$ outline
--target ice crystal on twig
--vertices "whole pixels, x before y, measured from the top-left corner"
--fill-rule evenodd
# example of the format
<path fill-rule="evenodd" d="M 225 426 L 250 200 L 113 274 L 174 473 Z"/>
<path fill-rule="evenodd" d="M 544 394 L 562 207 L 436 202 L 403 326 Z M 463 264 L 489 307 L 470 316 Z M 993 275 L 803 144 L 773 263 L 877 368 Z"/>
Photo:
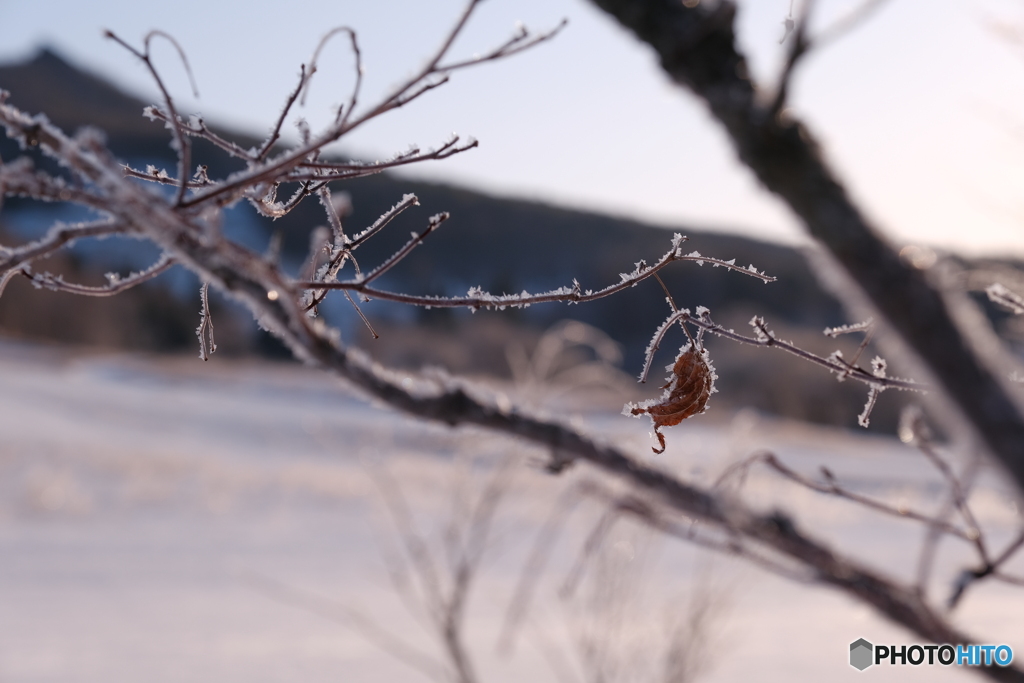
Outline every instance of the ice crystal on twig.
<path fill-rule="evenodd" d="M 830 337 L 835 338 L 842 335 L 852 333 L 869 331 L 873 325 L 873 319 L 869 318 L 861 323 L 849 324 L 836 327 L 828 327 L 824 329 L 823 334 Z"/>
<path fill-rule="evenodd" d="M 862 427 L 867 428 L 870 423 L 870 416 L 875 406 L 879 396 L 887 387 L 877 383 L 871 383 L 869 391 L 863 411 L 858 417 L 858 424 Z M 877 356 L 871 362 L 872 374 L 879 379 L 886 379 L 886 374 L 887 364 L 885 360 Z"/>
<path fill-rule="evenodd" d="M 208 292 L 209 284 L 205 282 L 201 285 L 200 292 L 201 302 L 200 323 L 196 330 L 200 345 L 199 358 L 206 362 L 209 358 L 209 355 L 215 352 L 217 348 L 214 337 L 214 331 L 208 298 Z"/>

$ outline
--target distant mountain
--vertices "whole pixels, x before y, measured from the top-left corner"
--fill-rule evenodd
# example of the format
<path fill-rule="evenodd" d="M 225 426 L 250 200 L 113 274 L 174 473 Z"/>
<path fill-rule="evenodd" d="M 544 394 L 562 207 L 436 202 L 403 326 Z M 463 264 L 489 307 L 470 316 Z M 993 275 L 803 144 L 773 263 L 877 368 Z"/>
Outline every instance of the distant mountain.
<path fill-rule="evenodd" d="M 460 294 L 475 284 L 495 292 L 535 291 L 579 281 L 585 289 L 614 283 L 639 260 L 653 261 L 669 249 L 670 231 L 643 223 L 532 202 L 497 198 L 453 186 L 400 179 L 383 173 L 338 186 L 350 194 L 355 208 L 347 223 L 355 230 L 367 225 L 406 193 L 417 193 L 423 206 L 397 220 L 395 227 L 359 252 L 364 267 L 386 257 L 435 212 L 449 211 L 453 218 L 389 276 L 384 286 L 417 293 Z M 496 314 L 414 310 L 376 301 L 366 306 L 367 313 L 384 328 L 418 323 L 446 349 L 417 349 L 406 333 L 366 345 L 389 361 L 415 363 L 440 357 L 464 370 L 504 373 L 504 343 L 512 338 L 535 339 L 541 329 L 563 318 L 574 318 L 599 327 L 624 346 L 627 370 L 637 370 L 650 336 L 669 311 L 659 284 L 650 280 L 633 289 L 595 303 L 578 306 L 553 305 Z M 780 279 L 769 285 L 739 274 L 690 263 L 677 264 L 664 271 L 664 279 L 681 307 L 707 306 L 718 321 L 740 329 L 755 314 L 826 352 L 831 348 L 819 337 L 822 328 L 844 322 L 840 305 L 817 284 L 798 251 L 767 242 L 680 226 L 695 251 L 744 264 L 752 263 Z M 159 279 L 120 298 L 87 301 L 49 292 L 36 292 L 15 283 L 0 301 L 0 331 L 13 335 L 149 349 L 175 349 L 192 345 L 197 306 L 196 283 L 188 274 Z M 68 132 L 87 124 L 105 130 L 114 155 L 133 165 L 153 163 L 172 170 L 176 162 L 164 127 L 140 116 L 145 103 L 74 67 L 46 48 L 27 62 L 0 66 L 0 87 L 11 92 L 10 102 L 31 113 L 42 112 Z M 863 397 L 860 389 L 836 384 L 825 372 L 795 363 L 775 352 L 715 342 L 724 399 L 822 422 L 852 423 Z M 317 202 L 309 201 L 279 222 L 260 218 L 246 205 L 227 212 L 225 230 L 257 249 L 268 243 L 274 230 L 283 236 L 283 262 L 297 267 L 307 252 L 311 230 L 325 221 Z M 154 255 L 135 244 L 107 242 L 83 246 L 52 260 L 48 267 L 88 280 L 112 268 L 141 266 Z M 1 242 L 25 239 L 45 229 L 60 208 L 36 206 L 27 201 L 8 200 L 0 219 Z M 228 348 L 239 352 L 273 348 L 248 320 L 221 305 Z M 195 146 L 193 163 L 207 163 L 211 177 L 222 177 L 240 166 L 201 140 Z M 344 305 L 330 309 L 350 338 L 362 332 Z M 12 141 L 0 136 L 0 158 L 8 160 L 22 153 Z M 253 136 L 218 130 L 244 147 L 260 143 Z M 488 354 L 468 349 L 481 342 L 495 346 Z M 479 330 L 499 324 L 505 333 L 485 335 Z M 837 401 L 821 401 L 821 396 L 844 397 Z M 728 358 L 739 371 L 724 367 Z"/>
<path fill-rule="evenodd" d="M 84 125 L 90 125 L 111 133 L 109 144 L 115 154 L 123 156 L 166 156 L 170 153 L 166 136 L 161 134 L 159 126 L 141 116 L 142 109 L 147 103 L 124 93 L 102 79 L 74 67 L 49 48 L 43 48 L 30 61 L 0 66 L 0 87 L 10 92 L 12 101 L 25 111 L 33 113 L 44 112 L 53 123 L 70 132 Z"/>

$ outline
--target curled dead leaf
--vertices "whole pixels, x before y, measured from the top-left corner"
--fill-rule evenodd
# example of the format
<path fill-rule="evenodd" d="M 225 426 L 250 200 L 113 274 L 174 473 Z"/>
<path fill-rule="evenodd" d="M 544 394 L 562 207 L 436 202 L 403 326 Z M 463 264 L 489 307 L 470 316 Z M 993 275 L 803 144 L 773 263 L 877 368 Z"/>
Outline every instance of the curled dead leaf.
<path fill-rule="evenodd" d="M 644 414 L 649 415 L 653 421 L 655 434 L 661 447 L 651 449 L 656 453 L 663 453 L 666 447 L 665 437 L 660 431 L 660 427 L 675 426 L 688 417 L 704 412 L 710 396 L 714 389 L 714 380 L 716 376 L 708 361 L 706 350 L 697 350 L 691 345 L 687 345 L 681 350 L 672 368 L 672 373 L 667 384 L 662 387 L 665 391 L 658 403 L 630 407 L 630 414 L 637 416 Z"/>

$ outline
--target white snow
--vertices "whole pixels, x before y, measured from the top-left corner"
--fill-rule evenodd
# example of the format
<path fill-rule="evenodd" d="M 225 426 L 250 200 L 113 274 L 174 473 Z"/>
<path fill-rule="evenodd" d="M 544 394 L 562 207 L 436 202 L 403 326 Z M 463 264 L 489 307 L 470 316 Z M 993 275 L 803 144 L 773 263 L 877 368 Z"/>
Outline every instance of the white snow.
<path fill-rule="evenodd" d="M 449 511 L 496 462 L 512 453 L 541 461 L 546 454 L 475 430 L 459 431 L 412 421 L 349 398 L 329 379 L 297 366 L 101 355 L 79 356 L 2 342 L 0 357 L 0 681 L 19 682 L 215 681 L 426 680 L 337 619 L 336 604 L 358 609 L 430 654 L 439 650 L 404 611 L 387 579 L 383 557 L 397 542 L 368 473 L 371 466 L 386 465 L 405 492 L 417 526 L 437 545 Z M 656 599 L 648 611 L 625 610 L 617 617 L 620 639 L 655 648 L 674 598 L 695 589 L 721 597 L 711 661 L 710 681 L 896 680 L 939 681 L 972 680 L 954 667 L 874 667 L 863 675 L 847 665 L 848 644 L 861 636 L 877 644 L 918 642 L 864 607 L 831 590 L 797 585 L 754 569 L 741 561 L 697 552 L 681 542 L 653 540 L 624 528 L 609 550 L 649 558 L 628 565 Z M 824 463 L 837 479 L 868 493 L 924 506 L 933 502 L 937 477 L 923 459 L 897 441 L 773 423 L 746 412 L 716 425 L 698 417 L 668 431 L 669 452 L 652 458 L 644 425 L 610 414 L 588 413 L 577 419 L 609 440 L 700 484 L 711 484 L 726 466 L 760 448 L 772 448 L 784 462 L 813 478 Z M 555 597 L 600 509 L 592 503 L 570 519 L 538 592 L 531 620 L 511 660 L 495 655 L 495 641 L 532 540 L 567 485 L 593 473 L 578 466 L 555 478 L 526 463 L 518 465 L 509 503 L 499 511 L 496 540 L 468 602 L 468 642 L 484 681 L 557 680 L 530 642 L 541 632 L 571 660 L 578 654 L 568 639 L 586 615 Z M 786 484 L 755 468 L 742 495 L 755 506 L 787 509 L 803 529 L 898 576 L 909 577 L 922 530 Z M 986 584 L 969 593 L 955 620 L 979 638 L 994 638 L 1024 653 L 1024 591 Z M 976 513 L 1000 543 L 1014 531 L 1020 515 L 996 477 L 984 475 L 973 497 Z M 936 587 L 945 591 L 961 567 L 956 554 L 963 545 L 945 544 Z M 320 613 L 274 595 L 279 584 L 315 597 Z"/>

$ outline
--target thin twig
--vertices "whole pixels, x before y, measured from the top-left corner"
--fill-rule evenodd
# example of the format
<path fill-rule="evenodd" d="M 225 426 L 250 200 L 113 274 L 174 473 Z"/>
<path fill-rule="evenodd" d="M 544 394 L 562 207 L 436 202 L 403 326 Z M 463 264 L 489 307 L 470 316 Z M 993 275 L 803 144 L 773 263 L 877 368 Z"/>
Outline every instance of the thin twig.
<path fill-rule="evenodd" d="M 300 72 L 299 81 L 296 87 L 289 95 L 286 99 L 285 104 L 275 124 L 267 138 L 255 156 L 255 161 L 260 162 L 264 160 L 280 137 L 280 132 L 289 112 L 305 86 L 308 76 L 305 65 L 300 65 Z"/>
<path fill-rule="evenodd" d="M 151 31 L 144 38 L 144 52 L 139 51 L 117 36 L 111 31 L 107 30 L 104 36 L 115 41 L 144 63 L 161 92 L 168 109 L 168 114 L 178 149 L 178 188 L 175 198 L 175 205 L 182 205 L 188 185 L 188 171 L 190 164 L 190 144 L 182 127 L 171 96 L 150 58 L 150 43 L 154 37 L 161 37 L 167 40 L 176 50 L 184 66 L 195 96 L 198 97 L 198 91 L 186 56 L 182 48 L 174 38 L 165 32 L 157 30 Z"/>
<path fill-rule="evenodd" d="M 938 518 L 914 511 L 902 505 L 894 506 L 854 492 L 842 487 L 834 477 L 826 470 L 826 483 L 819 483 L 807 478 L 785 465 L 771 452 L 763 451 L 752 456 L 748 459 L 750 463 L 761 462 L 791 481 L 816 492 L 832 495 L 858 504 L 864 507 L 889 516 L 920 522 L 937 529 L 947 534 L 972 543 L 976 540 L 970 530 L 966 530 Z"/>
<path fill-rule="evenodd" d="M 622 274 L 620 282 L 598 290 L 582 290 L 578 283 L 547 292 L 497 295 L 473 287 L 467 297 L 443 297 L 412 295 L 381 290 L 368 286 L 366 278 L 339 282 L 300 281 L 295 283 L 296 288 L 331 290 L 335 289 L 355 291 L 371 298 L 433 308 L 503 309 L 507 307 L 518 308 L 544 303 L 559 302 L 576 304 L 597 300 L 634 286 L 673 262 L 683 260 L 697 260 L 682 255 L 676 245 L 652 266 L 643 265 L 629 274 Z M 756 275 L 739 267 L 737 271 L 761 278 L 768 277 L 761 274 Z M 419 242 L 415 239 L 405 246 L 410 248 Z M 403 255 L 408 253 L 403 247 Z"/>
<path fill-rule="evenodd" d="M 445 221 L 450 217 L 446 211 L 431 217 L 428 221 L 428 226 L 422 233 L 414 234 L 412 239 L 408 242 L 394 254 L 364 276 L 362 282 L 368 284 L 385 273 L 402 260 L 414 249 L 418 246 Z"/>
<path fill-rule="evenodd" d="M 210 354 L 214 353 L 217 349 L 214 337 L 214 331 L 208 298 L 208 283 L 204 282 L 200 288 L 201 304 L 201 320 L 196 332 L 200 345 L 200 352 L 199 357 L 204 361 L 208 360 Z"/>
<path fill-rule="evenodd" d="M 32 273 L 27 266 L 12 272 L 20 272 L 36 285 L 55 291 L 61 291 L 79 295 L 97 297 L 106 297 L 115 295 L 132 288 L 165 272 L 176 264 L 176 259 L 165 252 L 160 259 L 147 269 L 141 272 L 132 274 L 124 278 L 109 276 L 110 282 L 104 286 L 89 286 L 65 282 L 61 276 L 55 276 L 49 273 Z"/>
<path fill-rule="evenodd" d="M 800 17 L 796 19 L 792 35 L 789 39 L 789 48 L 787 52 L 786 60 L 779 78 L 774 97 L 771 103 L 767 108 L 766 113 L 773 118 L 777 118 L 785 105 L 787 100 L 792 77 L 801 58 L 806 55 L 812 45 L 807 36 L 807 31 L 814 5 L 816 0 L 803 0 Z"/>
<path fill-rule="evenodd" d="M 93 237 L 100 237 L 126 233 L 126 224 L 116 220 L 104 219 L 99 221 L 69 225 L 54 225 L 43 238 L 15 248 L 0 249 L 0 274 L 29 263 L 38 258 L 49 255 L 61 248 L 72 243 L 76 240 Z"/>
<path fill-rule="evenodd" d="M 180 205 L 190 207 L 216 200 L 227 205 L 248 188 L 287 173 L 300 165 L 310 153 L 315 152 L 365 123 L 410 102 L 446 82 L 449 72 L 507 56 L 519 51 L 508 51 L 503 54 L 490 53 L 484 57 L 448 66 L 441 70 L 438 66 L 465 25 L 480 0 L 471 0 L 442 44 L 425 66 L 393 91 L 380 102 L 355 118 L 345 117 L 320 135 L 312 138 L 301 146 L 262 166 L 237 175 L 213 188 L 198 192 Z M 437 77 L 436 81 L 429 81 L 433 77 Z"/>

